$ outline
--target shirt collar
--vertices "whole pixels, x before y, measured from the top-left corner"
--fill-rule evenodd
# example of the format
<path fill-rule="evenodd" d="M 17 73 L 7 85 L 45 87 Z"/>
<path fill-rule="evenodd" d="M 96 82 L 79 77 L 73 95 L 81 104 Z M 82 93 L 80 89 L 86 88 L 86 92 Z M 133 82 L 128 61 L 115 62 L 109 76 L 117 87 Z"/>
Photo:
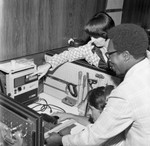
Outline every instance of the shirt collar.
<path fill-rule="evenodd" d="M 135 72 L 137 73 L 137 72 L 141 73 L 140 72 L 144 67 L 145 69 L 145 65 L 146 67 L 150 62 L 150 60 L 147 58 L 144 59 L 133 66 L 128 70 L 125 76 L 125 78 L 127 78 Z"/>

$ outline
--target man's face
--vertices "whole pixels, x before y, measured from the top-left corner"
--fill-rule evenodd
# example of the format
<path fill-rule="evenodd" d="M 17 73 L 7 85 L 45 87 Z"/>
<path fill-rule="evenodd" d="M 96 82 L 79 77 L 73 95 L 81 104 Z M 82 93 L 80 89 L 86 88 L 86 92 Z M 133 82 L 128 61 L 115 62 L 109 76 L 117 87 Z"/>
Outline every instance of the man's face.
<path fill-rule="evenodd" d="M 105 45 L 106 41 L 107 40 L 101 37 L 97 38 L 91 37 L 91 41 L 98 47 L 101 47 Z"/>
<path fill-rule="evenodd" d="M 125 66 L 123 54 L 119 52 L 116 50 L 115 49 L 112 41 L 110 40 L 108 47 L 108 52 L 106 53 L 108 60 L 109 58 L 110 64 L 110 65 L 113 71 L 114 70 L 115 71 L 117 75 L 121 75 L 124 74 L 126 69 Z"/>
<path fill-rule="evenodd" d="M 94 107 L 90 105 L 89 106 L 87 114 L 90 115 L 91 115 L 91 116 L 93 120 L 94 123 L 98 118 L 100 115 L 102 111 L 102 110 L 97 109 Z"/>

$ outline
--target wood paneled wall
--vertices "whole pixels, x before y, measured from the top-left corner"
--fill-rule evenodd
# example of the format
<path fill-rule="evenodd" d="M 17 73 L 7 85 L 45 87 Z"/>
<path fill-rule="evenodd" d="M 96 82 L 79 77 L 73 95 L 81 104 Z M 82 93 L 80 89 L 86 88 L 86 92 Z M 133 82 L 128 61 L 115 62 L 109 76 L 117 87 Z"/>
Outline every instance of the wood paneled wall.
<path fill-rule="evenodd" d="M 106 0 L 0 0 L 0 61 L 19 57 L 49 50 L 65 46 L 67 44 L 67 40 L 72 37 L 82 38 L 86 38 L 83 28 L 87 21 L 97 12 L 105 9 Z"/>
<path fill-rule="evenodd" d="M 144 28 L 146 29 L 150 29 L 150 18 L 149 20 L 150 16 L 150 0 L 124 0 L 123 14 L 122 16 L 123 20 L 122 18 L 122 23 L 134 23 L 140 25 Z"/>

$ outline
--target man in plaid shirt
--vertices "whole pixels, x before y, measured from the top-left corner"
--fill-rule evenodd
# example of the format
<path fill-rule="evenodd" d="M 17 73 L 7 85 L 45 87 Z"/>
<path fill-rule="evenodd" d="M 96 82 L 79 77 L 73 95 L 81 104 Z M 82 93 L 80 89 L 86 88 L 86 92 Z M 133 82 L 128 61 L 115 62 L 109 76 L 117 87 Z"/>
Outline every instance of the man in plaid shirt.
<path fill-rule="evenodd" d="M 107 31 L 111 28 L 115 26 L 115 24 L 113 20 L 107 13 L 103 12 L 99 12 L 91 19 L 89 21 L 84 28 L 86 33 L 89 34 L 90 38 L 90 41 L 86 44 L 82 46 L 74 48 L 69 49 L 59 54 L 56 54 L 53 56 L 45 58 L 46 62 L 46 64 L 39 66 L 37 72 L 33 73 L 35 74 L 39 74 L 40 76 L 39 78 L 43 77 L 47 72 L 49 69 L 52 70 L 53 70 L 60 65 L 66 62 L 70 62 L 81 59 L 85 59 L 88 63 L 97 67 L 103 67 L 107 68 L 107 59 L 105 55 L 106 51 L 107 53 L 107 48 L 109 41 L 109 40 L 107 37 Z"/>

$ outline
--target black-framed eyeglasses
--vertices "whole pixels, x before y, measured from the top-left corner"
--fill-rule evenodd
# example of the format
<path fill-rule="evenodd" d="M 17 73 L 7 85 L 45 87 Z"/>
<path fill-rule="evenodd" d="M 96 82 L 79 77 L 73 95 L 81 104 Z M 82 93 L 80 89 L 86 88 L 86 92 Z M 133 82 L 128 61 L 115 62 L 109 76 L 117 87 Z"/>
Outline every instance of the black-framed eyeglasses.
<path fill-rule="evenodd" d="M 115 51 L 111 52 L 106 52 L 105 55 L 109 61 L 110 58 L 110 54 L 111 55 L 118 52 L 119 51 Z"/>

